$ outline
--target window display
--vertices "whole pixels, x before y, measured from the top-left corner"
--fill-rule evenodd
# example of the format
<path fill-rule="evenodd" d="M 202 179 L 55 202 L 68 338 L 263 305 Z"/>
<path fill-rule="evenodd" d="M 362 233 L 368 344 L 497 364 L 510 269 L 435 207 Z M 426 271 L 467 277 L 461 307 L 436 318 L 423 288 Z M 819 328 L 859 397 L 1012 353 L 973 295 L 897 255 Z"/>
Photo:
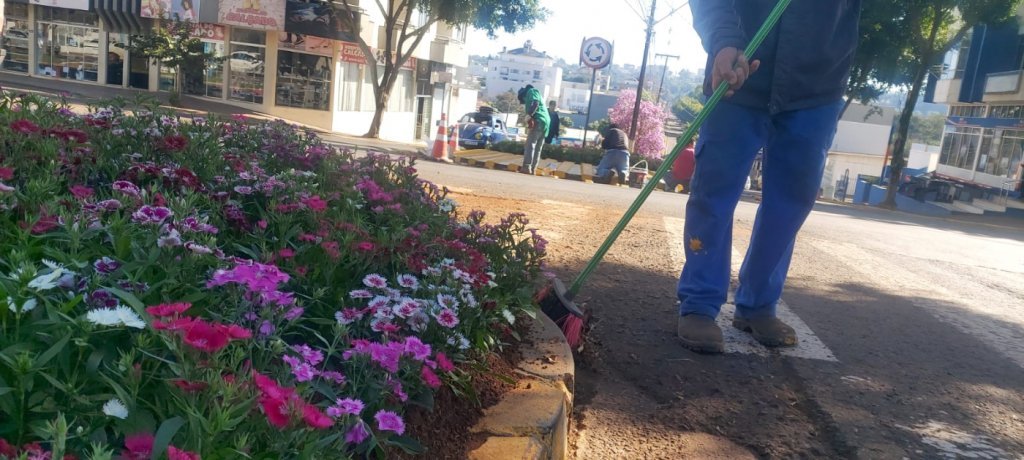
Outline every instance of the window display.
<path fill-rule="evenodd" d="M 243 29 L 233 29 L 229 55 L 227 59 L 230 73 L 230 91 L 229 98 L 233 100 L 263 104 L 265 45 L 266 32 Z"/>
<path fill-rule="evenodd" d="M 324 56 L 287 51 L 279 51 L 278 56 L 278 73 L 276 91 L 276 105 L 321 110 L 328 110 L 330 98 L 330 89 L 332 62 L 331 58 Z"/>
<path fill-rule="evenodd" d="M 2 69 L 19 72 L 27 73 L 30 67 L 29 63 L 30 29 L 28 19 L 28 5 L 11 3 L 4 4 L 4 15 L 6 19 L 6 24 L 3 28 L 0 43 L 6 52 L 6 57 L 3 62 Z"/>
<path fill-rule="evenodd" d="M 44 76 L 94 82 L 98 80 L 98 69 L 101 62 L 105 63 L 108 57 L 99 57 L 99 39 L 98 18 L 96 14 L 85 11 L 60 8 L 43 7 L 37 10 L 40 19 L 37 23 L 36 31 L 37 63 L 35 73 Z"/>

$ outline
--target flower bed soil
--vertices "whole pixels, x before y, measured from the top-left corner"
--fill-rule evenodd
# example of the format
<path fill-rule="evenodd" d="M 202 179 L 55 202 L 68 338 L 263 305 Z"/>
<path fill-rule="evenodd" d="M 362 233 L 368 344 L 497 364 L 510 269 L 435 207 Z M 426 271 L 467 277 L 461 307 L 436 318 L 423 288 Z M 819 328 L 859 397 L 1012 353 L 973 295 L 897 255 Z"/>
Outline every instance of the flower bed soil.
<path fill-rule="evenodd" d="M 413 437 L 420 440 L 427 452 L 421 457 L 402 454 L 394 457 L 398 459 L 428 458 L 442 460 L 456 460 L 465 459 L 470 451 L 483 443 L 485 437 L 471 434 L 470 430 L 482 417 L 484 409 L 497 404 L 506 393 L 515 387 L 513 382 L 516 378 L 515 367 L 522 360 L 517 344 L 506 349 L 502 354 L 490 354 L 486 360 L 486 367 L 472 372 L 472 387 L 479 401 L 458 397 L 451 389 L 446 387 L 435 395 L 435 410 L 431 412 L 417 408 L 407 414 L 407 429 Z"/>

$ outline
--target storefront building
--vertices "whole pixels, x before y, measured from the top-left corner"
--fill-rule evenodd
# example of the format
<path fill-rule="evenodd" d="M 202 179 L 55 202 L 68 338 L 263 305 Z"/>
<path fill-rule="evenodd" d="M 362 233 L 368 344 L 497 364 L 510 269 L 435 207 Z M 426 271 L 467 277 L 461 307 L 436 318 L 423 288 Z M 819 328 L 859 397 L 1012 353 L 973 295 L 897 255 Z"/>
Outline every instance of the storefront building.
<path fill-rule="evenodd" d="M 384 50 L 372 49 L 376 56 L 366 57 L 356 42 L 359 35 L 369 44 L 379 43 L 383 22 L 375 2 L 361 1 L 368 4 L 355 19 L 361 30 L 348 30 L 339 18 L 345 9 L 325 3 L 292 0 L 20 0 L 4 0 L 5 22 L 0 47 L 7 51 L 0 72 L 13 72 L 39 78 L 60 79 L 82 84 L 109 85 L 153 91 L 169 91 L 179 77 L 186 95 L 210 98 L 326 130 L 359 135 L 367 132 L 376 108 L 370 64 L 383 71 Z M 430 76 L 468 66 L 468 56 L 463 47 L 465 33 L 439 23 L 400 70 L 384 116 L 381 138 L 412 143 L 429 138 L 443 108 L 471 106 L 477 101 L 475 91 L 456 106 L 446 84 L 432 80 Z M 185 70 L 183 75 L 129 52 L 132 36 L 153 29 L 158 18 L 174 18 L 196 22 L 194 33 L 209 51 L 221 58 L 204 69 Z"/>
<path fill-rule="evenodd" d="M 946 56 L 943 75 L 931 84 L 925 100 L 951 105 L 946 122 L 936 175 L 974 187 L 1010 196 L 1019 196 L 1024 178 L 1024 78 L 1024 31 L 1014 22 L 1009 25 L 996 26 L 978 25 Z M 1024 6 L 1017 15 L 1024 19 Z"/>

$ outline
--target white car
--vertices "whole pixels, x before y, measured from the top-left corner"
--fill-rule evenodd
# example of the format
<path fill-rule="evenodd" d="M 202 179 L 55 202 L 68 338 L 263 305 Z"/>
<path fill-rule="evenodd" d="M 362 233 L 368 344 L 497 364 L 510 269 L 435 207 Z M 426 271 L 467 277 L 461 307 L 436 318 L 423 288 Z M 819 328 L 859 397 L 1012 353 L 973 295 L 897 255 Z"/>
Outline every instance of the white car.
<path fill-rule="evenodd" d="M 263 61 L 260 57 L 253 53 L 244 51 L 238 51 L 230 54 L 230 69 L 235 72 L 250 72 L 261 73 L 263 68 Z"/>

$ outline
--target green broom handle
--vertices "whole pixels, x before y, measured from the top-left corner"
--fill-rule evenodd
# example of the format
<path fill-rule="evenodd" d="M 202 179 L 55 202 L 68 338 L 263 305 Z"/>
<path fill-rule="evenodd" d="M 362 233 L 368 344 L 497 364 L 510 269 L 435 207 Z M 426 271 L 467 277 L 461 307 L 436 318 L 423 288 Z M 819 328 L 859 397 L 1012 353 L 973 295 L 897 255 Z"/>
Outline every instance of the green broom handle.
<path fill-rule="evenodd" d="M 718 87 L 694 120 L 677 142 L 672 150 L 664 159 L 662 164 L 643 188 L 638 196 L 624 215 L 608 236 L 584 269 L 574 280 L 566 294 L 570 299 L 578 293 L 586 279 L 591 275 L 612 245 L 646 200 L 660 180 L 672 166 L 676 158 L 693 137 L 729 88 L 728 82 L 723 81 Z M 775 26 L 792 0 L 779 0 L 744 52 L 745 56 L 751 57 L 769 33 Z"/>

